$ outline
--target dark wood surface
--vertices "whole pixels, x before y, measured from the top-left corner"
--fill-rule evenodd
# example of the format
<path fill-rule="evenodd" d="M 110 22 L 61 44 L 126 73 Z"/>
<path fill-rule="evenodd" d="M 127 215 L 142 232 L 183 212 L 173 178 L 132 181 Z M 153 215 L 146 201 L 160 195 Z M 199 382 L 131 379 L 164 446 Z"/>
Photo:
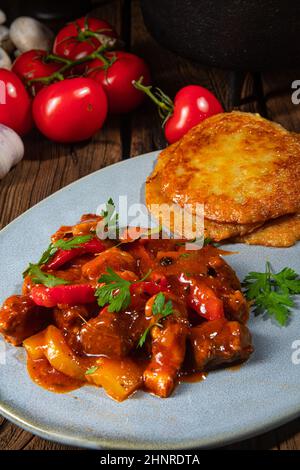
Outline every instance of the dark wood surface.
<path fill-rule="evenodd" d="M 25 140 L 26 151 L 25 158 L 0 183 L 0 229 L 27 209 L 57 190 L 85 175 L 125 158 L 131 157 L 166 146 L 158 115 L 150 103 L 146 103 L 131 115 L 109 118 L 104 128 L 91 141 L 75 145 L 61 145 L 50 142 L 34 131 Z M 212 90 L 221 101 L 226 110 L 231 110 L 230 93 L 230 73 L 206 68 L 200 65 L 180 58 L 156 44 L 145 29 L 137 1 L 130 2 L 125 0 L 108 2 L 101 5 L 96 11 L 97 16 L 105 18 L 113 24 L 125 41 L 127 49 L 142 55 L 150 65 L 154 82 L 172 96 L 184 84 L 200 84 Z M 291 103 L 291 81 L 300 78 L 300 69 L 291 71 L 275 71 L 254 77 L 248 76 L 243 89 L 243 97 L 252 97 L 254 84 L 258 96 L 265 98 L 259 102 L 250 100 L 249 104 L 239 107 L 244 110 L 259 111 L 293 131 L 300 131 L 300 107 Z M 281 427 L 264 435 L 227 447 L 231 449 L 273 449 L 277 450 L 296 449 L 300 450 L 300 419 Z M 0 416 L 0 449 L 40 449 L 72 449 L 70 447 L 44 440 L 25 431 Z"/>

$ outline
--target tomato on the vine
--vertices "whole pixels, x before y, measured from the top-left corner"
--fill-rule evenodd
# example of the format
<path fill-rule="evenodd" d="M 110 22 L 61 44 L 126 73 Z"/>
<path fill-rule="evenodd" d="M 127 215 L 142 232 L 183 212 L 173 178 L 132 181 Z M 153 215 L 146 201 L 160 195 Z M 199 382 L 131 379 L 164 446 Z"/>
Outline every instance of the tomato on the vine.
<path fill-rule="evenodd" d="M 45 60 L 47 56 L 47 52 L 43 50 L 30 50 L 19 55 L 14 62 L 12 67 L 12 71 L 17 74 L 22 81 L 26 84 L 31 80 L 43 77 L 47 77 L 61 68 L 62 64 L 57 62 Z M 30 86 L 30 89 L 34 94 L 43 87 L 42 82 L 36 82 Z"/>
<path fill-rule="evenodd" d="M 112 38 L 116 38 L 117 34 L 108 22 L 95 18 L 82 17 L 66 25 L 60 30 L 55 39 L 53 47 L 53 52 L 58 55 L 73 60 L 78 60 L 88 55 L 98 48 L 102 43 L 101 39 L 101 34 Z"/>
<path fill-rule="evenodd" d="M 223 112 L 223 109 L 220 103 L 214 95 L 207 89 L 201 86 L 195 85 L 190 85 L 182 88 L 176 95 L 174 99 L 174 108 L 173 113 L 167 120 L 165 124 L 165 135 L 168 142 L 172 143 L 177 141 L 193 127 L 212 115 Z"/>
<path fill-rule="evenodd" d="M 224 111 L 221 104 L 213 94 L 207 89 L 201 86 L 195 85 L 189 85 L 180 89 L 173 101 L 158 88 L 152 90 L 152 86 L 144 86 L 142 77 L 133 84 L 137 89 L 142 91 L 152 99 L 159 108 L 160 115 L 164 120 L 164 129 L 166 140 L 171 144 L 177 141 L 182 137 L 193 127 L 209 117 Z"/>
<path fill-rule="evenodd" d="M 110 113 L 127 113 L 139 106 L 144 99 L 144 94 L 133 86 L 132 82 L 142 76 L 146 85 L 150 85 L 150 72 L 148 67 L 144 60 L 133 54 L 121 51 L 114 51 L 103 54 L 103 59 L 95 59 L 87 64 L 86 69 L 86 75 L 100 83 L 103 87 L 106 93 L 108 100 L 108 108 Z"/>
<path fill-rule="evenodd" d="M 22 82 L 16 74 L 8 70 L 0 68 L 0 81 L 1 87 L 0 108 L 0 123 L 10 127 L 20 135 L 25 135 L 32 127 L 31 100 Z"/>
<path fill-rule="evenodd" d="M 89 78 L 73 78 L 60 81 L 42 89 L 35 97 L 33 103 L 33 115 L 35 123 L 39 130 L 47 137 L 52 140 L 65 143 L 81 141 L 89 138 L 102 127 L 107 114 L 107 99 L 104 91 L 101 85 Z"/>

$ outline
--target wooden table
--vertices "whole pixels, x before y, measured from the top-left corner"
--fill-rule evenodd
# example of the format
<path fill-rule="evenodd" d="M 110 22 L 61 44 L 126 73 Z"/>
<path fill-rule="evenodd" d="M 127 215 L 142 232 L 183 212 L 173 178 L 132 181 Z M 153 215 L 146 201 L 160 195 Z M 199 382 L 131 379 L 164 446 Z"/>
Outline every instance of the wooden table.
<path fill-rule="evenodd" d="M 0 229 L 30 207 L 62 187 L 94 171 L 126 158 L 161 148 L 166 145 L 158 116 L 151 103 L 146 104 L 130 115 L 109 118 L 104 128 L 91 141 L 74 145 L 61 145 L 48 141 L 34 130 L 25 140 L 26 152 L 24 160 L 0 182 Z M 184 84 L 200 84 L 212 90 L 220 100 L 226 110 L 231 110 L 229 83 L 230 76 L 227 72 L 208 69 L 200 65 L 180 58 L 158 46 L 145 29 L 138 2 L 122 1 L 105 2 L 96 11 L 97 16 L 105 18 L 115 26 L 124 40 L 128 49 L 144 57 L 152 69 L 153 82 L 172 96 Z M 291 103 L 291 84 L 293 80 L 300 79 L 300 69 L 295 71 L 278 71 L 265 73 L 261 76 L 248 77 L 243 88 L 243 97 L 253 94 L 253 81 L 255 82 L 257 93 L 262 99 L 259 103 L 250 99 L 248 104 L 239 107 L 244 110 L 261 111 L 271 119 L 282 124 L 290 130 L 300 132 L 300 107 Z M 277 450 L 294 449 L 300 450 L 300 418 L 291 423 L 261 436 L 227 447 L 231 449 L 273 449 Z M 72 449 L 70 447 L 46 441 L 27 432 L 0 417 L 0 449 Z"/>

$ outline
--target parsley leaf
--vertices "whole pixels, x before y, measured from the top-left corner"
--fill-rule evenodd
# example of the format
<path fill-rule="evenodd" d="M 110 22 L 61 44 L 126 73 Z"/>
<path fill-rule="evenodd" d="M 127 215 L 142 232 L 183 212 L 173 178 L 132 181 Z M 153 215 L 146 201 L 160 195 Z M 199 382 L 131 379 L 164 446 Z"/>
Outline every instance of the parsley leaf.
<path fill-rule="evenodd" d="M 140 338 L 137 346 L 140 347 L 142 347 L 145 343 L 149 332 L 153 325 L 151 325 L 147 327 L 143 333 Z"/>
<path fill-rule="evenodd" d="M 61 239 L 54 242 L 53 246 L 58 249 L 60 249 L 66 251 L 77 248 L 80 248 L 81 245 L 88 242 L 92 237 L 92 235 L 82 235 L 84 236 L 79 236 L 66 240 Z"/>
<path fill-rule="evenodd" d="M 209 237 L 202 238 L 204 237 L 196 238 L 196 237 L 190 240 L 186 240 L 182 242 L 177 242 L 176 245 L 181 246 L 188 244 L 195 244 L 195 245 L 199 244 L 200 247 L 202 243 L 202 245 L 203 247 L 209 245 L 209 244 L 214 245 L 213 242 L 213 240 Z"/>
<path fill-rule="evenodd" d="M 107 272 L 100 277 L 98 281 L 100 283 L 106 283 L 97 289 L 95 295 L 98 299 L 98 305 L 102 307 L 109 303 L 108 310 L 110 312 L 118 312 L 123 309 L 129 306 L 131 300 L 130 289 L 131 282 L 126 280 L 122 278 L 109 267 L 107 267 Z"/>
<path fill-rule="evenodd" d="M 179 257 L 182 258 L 189 258 L 191 255 L 191 253 L 181 253 Z"/>
<path fill-rule="evenodd" d="M 98 299 L 98 305 L 102 307 L 108 304 L 108 312 L 118 312 L 128 307 L 131 301 L 130 287 L 133 283 L 120 277 L 111 267 L 107 267 L 106 273 L 102 274 L 98 281 L 100 283 L 104 283 L 104 285 L 96 289 L 95 295 Z M 143 278 L 138 281 L 133 282 L 136 283 L 144 281 L 148 277 L 151 272 L 150 269 Z"/>
<path fill-rule="evenodd" d="M 247 299 L 254 302 L 254 313 L 257 315 L 265 313 L 274 318 L 282 326 L 286 325 L 290 315 L 290 309 L 294 304 L 292 297 L 293 295 L 300 294 L 300 281 L 299 276 L 292 268 L 284 268 L 278 273 L 272 273 L 270 262 L 266 262 L 266 269 L 264 273 L 254 272 L 250 272 L 245 278 L 243 284 L 246 289 L 245 291 L 245 295 Z"/>
<path fill-rule="evenodd" d="M 106 208 L 101 212 L 101 216 L 103 217 L 104 221 L 104 226 L 108 231 L 115 230 L 118 237 L 119 231 L 119 215 L 116 211 L 115 204 L 112 198 L 109 198 L 106 204 Z"/>
<path fill-rule="evenodd" d="M 173 307 L 171 299 L 167 302 L 165 302 L 165 295 L 161 292 L 159 292 L 156 297 L 153 304 L 152 308 L 152 312 L 154 316 L 160 315 L 160 319 L 162 319 L 168 316 L 173 313 Z"/>
<path fill-rule="evenodd" d="M 89 375 L 92 374 L 98 370 L 98 366 L 93 366 L 88 369 L 87 370 L 85 373 L 85 375 Z"/>
<path fill-rule="evenodd" d="M 140 338 L 138 343 L 138 347 L 142 347 L 146 341 L 148 334 L 153 326 L 157 326 L 162 327 L 160 321 L 164 319 L 170 315 L 174 313 L 172 301 L 170 300 L 166 302 L 165 295 L 161 292 L 157 294 L 157 295 L 153 303 L 152 310 L 153 315 L 158 318 L 156 322 L 149 325 L 145 330 Z"/>
<path fill-rule="evenodd" d="M 42 284 L 46 286 L 47 287 L 53 287 L 59 285 L 63 285 L 70 284 L 70 282 L 64 279 L 56 277 L 54 275 L 43 272 L 38 265 L 30 264 L 29 267 L 31 278 L 34 283 L 38 284 Z"/>
<path fill-rule="evenodd" d="M 23 273 L 23 277 L 31 274 L 32 266 L 40 266 L 47 263 L 52 257 L 59 249 L 64 250 L 70 250 L 75 248 L 79 248 L 83 244 L 89 241 L 92 237 L 92 235 L 85 235 L 83 236 L 78 236 L 67 240 L 61 239 L 55 242 L 50 244 L 46 250 L 43 253 L 41 257 L 38 262 L 34 264 L 30 263 L 29 265 Z"/>

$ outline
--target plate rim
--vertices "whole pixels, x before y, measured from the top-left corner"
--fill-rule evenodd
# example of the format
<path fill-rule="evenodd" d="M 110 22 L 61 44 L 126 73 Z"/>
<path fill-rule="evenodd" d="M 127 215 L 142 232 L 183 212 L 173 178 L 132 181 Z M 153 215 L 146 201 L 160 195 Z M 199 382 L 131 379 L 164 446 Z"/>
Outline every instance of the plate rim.
<path fill-rule="evenodd" d="M 8 405 L 3 405 L 0 399 L 0 412 L 4 417 L 25 430 L 45 439 L 62 444 L 82 447 L 88 449 L 94 449 L 103 450 L 107 449 L 120 450 L 169 450 L 206 449 L 226 446 L 234 443 L 241 442 L 272 430 L 281 426 L 299 417 L 300 415 L 300 409 L 294 407 L 287 413 L 282 412 L 281 414 L 267 424 L 255 425 L 241 433 L 239 432 L 226 433 L 226 436 L 217 433 L 214 438 L 204 439 L 187 440 L 176 443 L 163 443 L 146 440 L 134 441 L 122 439 L 102 438 L 83 438 L 81 437 L 77 438 L 75 433 L 58 432 L 54 427 L 40 426 L 30 419 L 22 417 L 21 415 L 14 412 L 12 407 Z"/>

